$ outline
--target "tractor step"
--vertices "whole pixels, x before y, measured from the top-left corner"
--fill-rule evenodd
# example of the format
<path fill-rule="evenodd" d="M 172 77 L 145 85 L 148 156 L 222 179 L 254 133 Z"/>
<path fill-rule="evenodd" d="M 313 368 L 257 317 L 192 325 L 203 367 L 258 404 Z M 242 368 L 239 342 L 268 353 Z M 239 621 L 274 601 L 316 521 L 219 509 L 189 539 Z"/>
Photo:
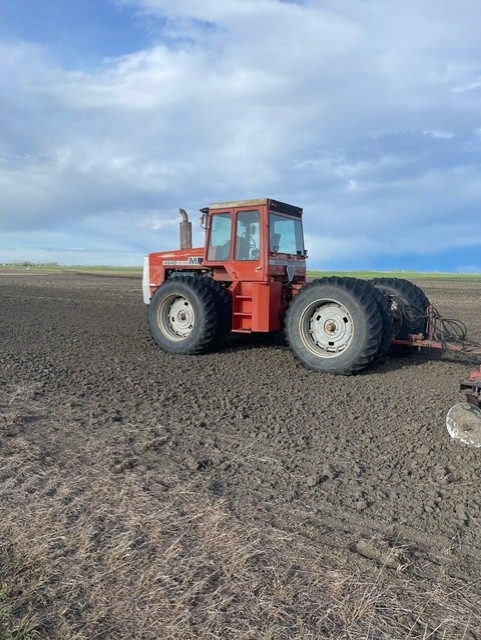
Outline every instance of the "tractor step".
<path fill-rule="evenodd" d="M 253 298 L 250 283 L 244 283 L 239 285 L 232 298 L 232 304 L 233 308 L 232 317 L 232 331 L 240 333 L 251 333 L 252 327 L 253 307 L 252 302 Z"/>

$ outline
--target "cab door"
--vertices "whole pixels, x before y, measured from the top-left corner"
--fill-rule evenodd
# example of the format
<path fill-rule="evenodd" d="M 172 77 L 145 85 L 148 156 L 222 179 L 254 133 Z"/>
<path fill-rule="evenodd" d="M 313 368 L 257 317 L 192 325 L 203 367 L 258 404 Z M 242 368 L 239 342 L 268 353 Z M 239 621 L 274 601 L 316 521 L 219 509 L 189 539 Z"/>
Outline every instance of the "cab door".
<path fill-rule="evenodd" d="M 232 331 L 237 332 L 266 332 L 279 330 L 281 326 L 280 302 L 281 298 L 281 283 L 276 282 L 268 283 L 266 279 L 265 258 L 267 249 L 265 245 L 266 233 L 261 224 L 266 223 L 266 215 L 262 216 L 262 211 L 258 209 L 235 210 L 234 223 L 233 269 L 236 275 L 236 283 L 233 287 L 232 295 L 233 313 Z"/>
<path fill-rule="evenodd" d="M 261 211 L 257 209 L 249 210 L 236 210 L 234 217 L 234 228 L 233 267 L 236 274 L 236 280 L 255 282 L 264 280 L 264 270 L 262 266 L 263 249 L 262 242 L 261 221 Z"/>

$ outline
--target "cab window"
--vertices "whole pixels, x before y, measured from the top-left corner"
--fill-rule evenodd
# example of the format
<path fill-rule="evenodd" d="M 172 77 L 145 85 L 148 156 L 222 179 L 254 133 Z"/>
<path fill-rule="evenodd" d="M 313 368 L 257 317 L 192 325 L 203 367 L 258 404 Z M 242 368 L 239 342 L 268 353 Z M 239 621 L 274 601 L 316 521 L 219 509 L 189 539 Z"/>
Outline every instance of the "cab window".
<path fill-rule="evenodd" d="M 211 220 L 211 226 L 208 249 L 207 256 L 207 261 L 228 261 L 230 257 L 231 238 L 232 218 L 232 213 L 223 213 L 221 214 L 213 214 Z"/>
<path fill-rule="evenodd" d="M 295 219 L 270 213 L 269 220 L 269 227 L 270 231 L 269 236 L 269 251 L 272 253 L 281 253 L 301 256 L 305 254 L 303 238 L 302 223 L 300 219 Z"/>
<path fill-rule="evenodd" d="M 235 255 L 235 260 L 242 261 L 249 261 L 258 260 L 260 256 L 260 212 L 256 210 L 254 211 L 246 211 L 237 213 Z"/>

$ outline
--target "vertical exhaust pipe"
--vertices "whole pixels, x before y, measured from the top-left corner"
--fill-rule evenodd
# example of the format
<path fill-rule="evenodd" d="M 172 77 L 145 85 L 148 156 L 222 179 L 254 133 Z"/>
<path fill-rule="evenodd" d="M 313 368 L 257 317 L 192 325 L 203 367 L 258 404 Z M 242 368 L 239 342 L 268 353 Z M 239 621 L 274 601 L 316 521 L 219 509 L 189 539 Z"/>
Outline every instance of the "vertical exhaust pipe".
<path fill-rule="evenodd" d="M 188 214 L 184 209 L 180 208 L 179 211 L 182 217 L 182 221 L 180 224 L 180 249 L 188 249 L 192 248 L 192 225 L 188 218 Z"/>

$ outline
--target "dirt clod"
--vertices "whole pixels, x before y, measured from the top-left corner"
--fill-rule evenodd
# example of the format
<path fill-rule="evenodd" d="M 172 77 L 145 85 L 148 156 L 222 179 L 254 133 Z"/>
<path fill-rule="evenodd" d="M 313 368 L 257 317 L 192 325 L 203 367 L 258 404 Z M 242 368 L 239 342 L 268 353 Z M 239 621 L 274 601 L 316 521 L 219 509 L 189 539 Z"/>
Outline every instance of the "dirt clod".
<path fill-rule="evenodd" d="M 362 556 L 369 559 L 374 560 L 383 566 L 398 570 L 405 566 L 406 560 L 401 549 L 395 547 L 391 547 L 386 541 L 373 539 L 374 540 L 360 540 L 356 543 L 355 550 Z"/>

